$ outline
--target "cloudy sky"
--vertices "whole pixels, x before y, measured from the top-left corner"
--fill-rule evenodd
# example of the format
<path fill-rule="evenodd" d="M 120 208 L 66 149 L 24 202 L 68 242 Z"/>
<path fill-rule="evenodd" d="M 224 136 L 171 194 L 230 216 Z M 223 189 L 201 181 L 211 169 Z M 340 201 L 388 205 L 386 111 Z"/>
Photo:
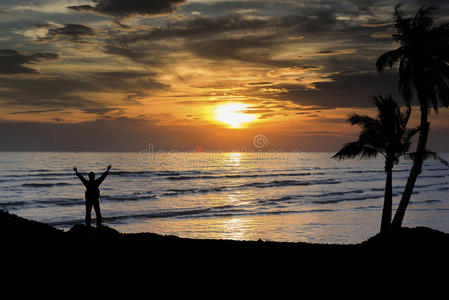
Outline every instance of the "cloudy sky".
<path fill-rule="evenodd" d="M 397 1 L 341 0 L 264 0 L 230 1 L 208 0 L 19 0 L 0 0 L 0 150 L 140 151 L 152 143 L 155 149 L 174 150 L 204 149 L 229 151 L 252 147 L 253 137 L 261 133 L 268 138 L 267 150 L 335 151 L 344 143 L 356 137 L 357 130 L 344 123 L 349 113 L 373 114 L 372 97 L 377 94 L 396 94 L 397 76 L 395 72 L 376 73 L 375 62 L 377 57 L 396 46 L 391 39 L 393 8 Z M 430 145 L 436 150 L 449 152 L 449 113 L 443 110 L 435 117 L 432 113 L 432 131 Z M 402 1 L 404 12 L 414 12 L 421 3 L 439 8 L 435 12 L 438 22 L 449 21 L 449 3 L 445 1 Z"/>

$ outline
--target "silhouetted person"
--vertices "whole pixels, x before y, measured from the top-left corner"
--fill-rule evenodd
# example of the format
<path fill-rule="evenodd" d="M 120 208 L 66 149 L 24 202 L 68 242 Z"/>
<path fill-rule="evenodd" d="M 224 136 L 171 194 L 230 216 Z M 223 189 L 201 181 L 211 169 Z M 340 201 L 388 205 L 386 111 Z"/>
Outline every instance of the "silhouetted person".
<path fill-rule="evenodd" d="M 97 227 L 101 227 L 102 218 L 101 214 L 99 201 L 100 195 L 99 187 L 101 183 L 102 183 L 109 173 L 110 168 L 111 170 L 111 166 L 110 164 L 100 178 L 95 179 L 95 173 L 91 172 L 88 174 L 89 180 L 87 180 L 78 172 L 76 167 L 73 168 L 76 174 L 80 179 L 86 188 L 85 196 L 86 202 L 86 212 L 85 223 L 89 228 L 91 224 L 91 211 L 93 205 L 96 215 L 96 221 Z"/>

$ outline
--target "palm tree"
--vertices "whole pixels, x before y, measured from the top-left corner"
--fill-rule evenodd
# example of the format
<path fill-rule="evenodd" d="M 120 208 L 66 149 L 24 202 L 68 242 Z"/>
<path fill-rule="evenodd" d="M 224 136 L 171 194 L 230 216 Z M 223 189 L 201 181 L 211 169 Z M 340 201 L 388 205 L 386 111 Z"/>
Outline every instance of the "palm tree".
<path fill-rule="evenodd" d="M 394 40 L 399 43 L 400 47 L 384 54 L 379 57 L 376 64 L 379 73 L 386 67 L 392 68 L 397 62 L 399 71 L 399 91 L 408 104 L 413 95 L 413 87 L 416 91 L 421 115 L 419 130 L 419 136 L 411 170 L 397 210 L 392 223 L 394 229 L 400 228 L 417 178 L 421 172 L 424 159 L 430 153 L 425 150 L 430 126 L 428 115 L 432 107 L 437 113 L 440 106 L 449 106 L 449 89 L 447 82 L 449 75 L 449 22 L 435 27 L 431 12 L 433 8 L 420 8 L 414 17 L 406 18 L 400 9 L 400 5 L 396 5 L 394 15 L 396 33 L 392 35 Z"/>
<path fill-rule="evenodd" d="M 406 154 L 410 146 L 411 138 L 419 129 L 408 129 L 406 128 L 411 112 L 410 105 L 403 113 L 397 104 L 390 95 L 386 98 L 379 96 L 374 98 L 374 103 L 379 111 L 376 119 L 366 116 L 361 116 L 357 114 L 351 115 L 347 121 L 352 125 L 356 125 L 361 126 L 362 130 L 357 141 L 346 144 L 341 150 L 332 157 L 341 159 L 358 157 L 363 158 L 376 157 L 379 153 L 385 157 L 385 163 L 386 181 L 381 226 L 381 232 L 385 232 L 390 228 L 392 209 L 392 172 L 394 165 L 398 163 L 399 159 L 402 155 Z"/>

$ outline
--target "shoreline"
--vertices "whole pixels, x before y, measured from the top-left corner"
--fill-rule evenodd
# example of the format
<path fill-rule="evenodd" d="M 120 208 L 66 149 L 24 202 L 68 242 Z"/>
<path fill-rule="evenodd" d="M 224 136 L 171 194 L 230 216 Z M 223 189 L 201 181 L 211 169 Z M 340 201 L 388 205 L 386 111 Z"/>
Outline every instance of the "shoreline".
<path fill-rule="evenodd" d="M 8 244 L 11 250 L 15 248 L 19 249 L 24 246 L 31 245 L 38 245 L 43 249 L 55 247 L 64 247 L 71 249 L 82 248 L 86 245 L 92 245 L 96 247 L 142 251 L 149 249 L 163 253 L 181 251 L 194 253 L 224 251 L 230 253 L 272 253 L 281 252 L 285 255 L 298 254 L 357 254 L 369 252 L 390 252 L 394 250 L 405 250 L 411 252 L 418 252 L 425 251 L 436 252 L 449 250 L 449 234 L 444 232 L 425 227 L 403 228 L 398 232 L 385 235 L 378 234 L 361 243 L 355 244 L 327 244 L 296 242 L 250 241 L 182 238 L 171 235 L 161 235 L 153 233 L 121 233 L 107 226 L 102 226 L 99 230 L 94 227 L 89 228 L 82 224 L 75 225 L 68 231 L 61 230 L 40 222 L 28 220 L 0 209 L 0 232 L 2 240 Z"/>

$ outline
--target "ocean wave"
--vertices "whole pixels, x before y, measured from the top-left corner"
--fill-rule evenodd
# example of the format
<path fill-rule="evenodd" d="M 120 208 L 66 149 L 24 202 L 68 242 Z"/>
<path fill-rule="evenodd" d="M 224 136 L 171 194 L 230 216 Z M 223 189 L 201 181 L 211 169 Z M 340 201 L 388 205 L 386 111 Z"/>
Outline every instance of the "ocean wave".
<path fill-rule="evenodd" d="M 146 195 L 136 196 L 124 195 L 122 196 L 101 196 L 101 197 L 100 201 L 104 200 L 113 202 L 117 202 L 136 201 L 142 201 L 152 199 L 154 199 L 158 196 L 154 195 Z"/>
<path fill-rule="evenodd" d="M 281 214 L 304 213 L 331 212 L 337 211 L 334 209 L 318 209 L 286 211 L 282 210 L 274 211 L 256 211 L 243 209 L 238 206 L 220 206 L 218 207 L 202 208 L 178 210 L 174 210 L 158 211 L 139 214 L 132 214 L 112 216 L 104 216 L 103 218 L 104 222 L 111 223 L 125 223 L 131 220 L 146 219 L 169 218 L 183 219 L 190 218 L 205 218 L 228 217 L 243 216 L 266 215 L 277 215 Z M 57 221 L 46 223 L 55 226 L 69 226 L 82 223 L 82 219 L 71 220 Z"/>
<path fill-rule="evenodd" d="M 360 194 L 365 192 L 362 190 L 349 190 L 351 191 L 339 192 L 331 192 L 319 194 L 309 195 L 289 195 L 277 198 L 263 199 L 258 201 L 258 203 L 267 204 L 275 202 L 282 202 L 299 199 L 310 198 L 319 198 L 333 196 L 342 196 L 350 194 Z"/>
<path fill-rule="evenodd" d="M 414 201 L 410 201 L 410 204 L 423 204 L 438 203 L 442 202 L 443 201 L 439 200 L 431 199 L 433 200 L 428 200 Z"/>
<path fill-rule="evenodd" d="M 333 199 L 325 200 L 321 200 L 313 201 L 314 203 L 321 204 L 332 204 L 341 202 L 354 201 L 362 201 L 366 200 L 382 198 L 384 196 L 382 195 L 368 195 L 363 197 L 347 198 Z"/>
<path fill-rule="evenodd" d="M 292 200 L 296 198 L 300 198 L 302 196 L 283 196 L 283 197 L 267 199 L 259 200 L 258 203 L 265 203 L 280 202 Z"/>
<path fill-rule="evenodd" d="M 369 206 L 365 206 L 359 207 L 353 208 L 357 210 L 372 209 L 378 209 L 382 208 L 380 206 L 371 205 Z"/>
<path fill-rule="evenodd" d="M 304 181 L 292 180 L 288 180 L 264 182 L 254 182 L 246 184 L 241 185 L 238 187 L 246 187 L 267 188 L 271 187 L 288 186 L 304 186 L 313 185 L 334 184 L 338 184 L 342 182 L 334 179 L 324 179 L 322 180 L 314 180 Z"/>
<path fill-rule="evenodd" d="M 444 191 L 449 190 L 449 187 L 447 186 L 443 187 L 442 187 L 435 190 L 436 191 Z"/>
<path fill-rule="evenodd" d="M 235 188 L 235 186 L 230 186 L 228 187 L 225 186 L 221 187 L 201 188 L 177 189 L 170 189 L 163 193 L 163 196 L 175 196 L 188 193 L 202 193 L 219 192 Z"/>
<path fill-rule="evenodd" d="M 324 197 L 331 196 L 344 195 L 356 193 L 357 194 L 364 193 L 364 191 L 362 190 L 349 190 L 351 191 L 334 192 L 330 192 L 317 195 L 313 195 L 316 197 Z"/>
<path fill-rule="evenodd" d="M 385 189 L 385 187 L 381 186 L 383 187 L 375 188 L 370 188 L 369 191 L 374 191 L 374 192 L 378 191 L 382 191 L 382 193 Z M 401 190 L 405 187 L 402 185 L 397 185 L 392 187 L 393 190 Z M 416 186 L 415 187 L 416 189 Z"/>
<path fill-rule="evenodd" d="M 33 205 L 38 204 L 38 206 L 42 205 L 49 206 L 71 206 L 84 205 L 86 201 L 82 198 L 64 198 L 66 199 L 61 199 L 41 200 L 37 200 L 26 203 L 29 205 Z"/>
<path fill-rule="evenodd" d="M 22 201 L 18 201 L 0 202 L 0 208 L 4 208 L 4 209 L 8 208 L 10 209 L 14 208 L 35 207 L 40 207 L 63 206 L 69 206 L 84 205 L 85 200 L 81 198 L 64 198 L 62 199 L 50 199 L 42 200 Z"/>
<path fill-rule="evenodd" d="M 418 189 L 429 187 L 440 186 L 444 185 L 448 185 L 449 183 L 449 182 L 444 181 L 444 182 L 433 183 L 425 184 L 419 184 L 415 185 L 415 188 L 420 188 Z"/>
<path fill-rule="evenodd" d="M 189 170 L 187 171 L 111 171 L 109 175 L 115 176 L 134 177 L 141 177 L 146 175 L 151 176 L 177 176 L 184 175 L 207 174 L 213 174 L 215 173 L 206 172 L 195 170 Z M 75 172 L 51 172 L 49 169 L 49 172 L 44 172 L 41 170 L 37 173 L 31 173 L 35 170 L 32 170 L 22 174 L 4 175 L 8 177 L 31 178 L 36 178 L 59 177 L 72 177 L 76 178 Z M 82 176 L 87 176 L 87 172 L 81 172 Z M 96 174 L 102 174 L 101 171 Z M 38 170 L 35 171 L 38 172 Z"/>
<path fill-rule="evenodd" d="M 206 193 L 227 191 L 242 188 L 247 188 L 251 187 L 256 188 L 265 188 L 285 186 L 303 186 L 312 185 L 333 184 L 337 184 L 341 182 L 334 179 L 324 179 L 322 180 L 314 180 L 304 181 L 290 180 L 262 182 L 253 182 L 240 185 L 235 185 L 215 187 L 205 188 L 198 188 L 176 189 L 170 189 L 166 190 L 166 192 L 161 195 L 165 196 L 175 196 L 188 193 Z"/>
<path fill-rule="evenodd" d="M 73 184 L 63 182 L 60 182 L 56 183 L 25 183 L 21 185 L 24 187 L 37 187 L 37 188 L 41 187 L 45 187 L 60 186 L 72 185 Z"/>
<path fill-rule="evenodd" d="M 137 176 L 147 175 L 158 176 L 179 176 L 184 175 L 205 174 L 212 174 L 214 173 L 200 171 L 196 170 L 188 170 L 186 171 L 115 171 L 110 173 L 111 175 L 120 176 L 130 176 L 128 177 Z"/>
<path fill-rule="evenodd" d="M 15 175 L 11 175 L 11 177 L 67 177 L 72 176 L 76 177 L 77 176 L 73 173 L 39 173 L 35 174 L 29 174 Z"/>
<path fill-rule="evenodd" d="M 327 173 L 320 172 L 310 173 L 312 172 L 309 172 L 305 173 L 283 173 L 261 174 L 231 174 L 211 176 L 210 175 L 202 176 L 171 176 L 166 179 L 171 180 L 186 180 L 207 179 L 213 179 L 236 178 L 249 178 L 268 177 L 291 176 L 303 176 L 320 175 L 324 175 Z"/>
<path fill-rule="evenodd" d="M 274 215 L 292 214 L 307 213 L 331 212 L 338 211 L 334 209 L 312 209 L 310 210 L 285 210 L 263 211 L 240 211 L 218 212 L 214 212 L 206 214 L 200 216 L 196 216 L 196 218 L 212 218 L 235 217 L 251 216 Z M 180 219 L 192 218 L 192 216 L 179 216 Z"/>
<path fill-rule="evenodd" d="M 79 198 L 57 198 L 40 200 L 24 201 L 18 201 L 0 202 L 0 207 L 5 209 L 10 208 L 36 207 L 68 206 L 72 206 L 85 205 L 85 200 L 83 196 Z M 125 195 L 121 196 L 101 196 L 100 202 L 115 202 L 138 201 L 144 201 L 157 198 L 157 195 L 148 195 L 134 196 Z"/>
<path fill-rule="evenodd" d="M 373 173 L 380 173 L 384 174 L 386 172 L 383 169 L 381 170 L 351 170 L 343 172 L 345 173 L 352 174 L 356 174 Z M 394 170 L 393 168 L 393 173 L 400 173 L 407 172 L 410 170 L 404 169 Z"/>
<path fill-rule="evenodd" d="M 447 176 L 444 174 L 440 175 L 421 175 L 420 178 L 444 178 Z"/>
<path fill-rule="evenodd" d="M 79 198 L 70 198 L 54 199 L 36 200 L 28 202 L 24 202 L 23 205 L 32 206 L 43 206 L 41 205 L 50 206 L 72 206 L 85 205 L 85 200 L 83 196 Z M 142 201 L 154 199 L 158 196 L 154 195 L 146 195 L 136 196 L 125 195 L 121 196 L 100 196 L 100 202 L 116 202 L 137 201 Z"/>
<path fill-rule="evenodd" d="M 449 171 L 449 168 L 447 167 L 445 168 L 424 168 L 425 171 Z"/>
<path fill-rule="evenodd" d="M 27 202 L 21 201 L 8 201 L 6 202 L 0 202 L 0 208 L 5 209 L 11 209 L 15 208 L 22 207 L 22 206 L 27 204 Z"/>

